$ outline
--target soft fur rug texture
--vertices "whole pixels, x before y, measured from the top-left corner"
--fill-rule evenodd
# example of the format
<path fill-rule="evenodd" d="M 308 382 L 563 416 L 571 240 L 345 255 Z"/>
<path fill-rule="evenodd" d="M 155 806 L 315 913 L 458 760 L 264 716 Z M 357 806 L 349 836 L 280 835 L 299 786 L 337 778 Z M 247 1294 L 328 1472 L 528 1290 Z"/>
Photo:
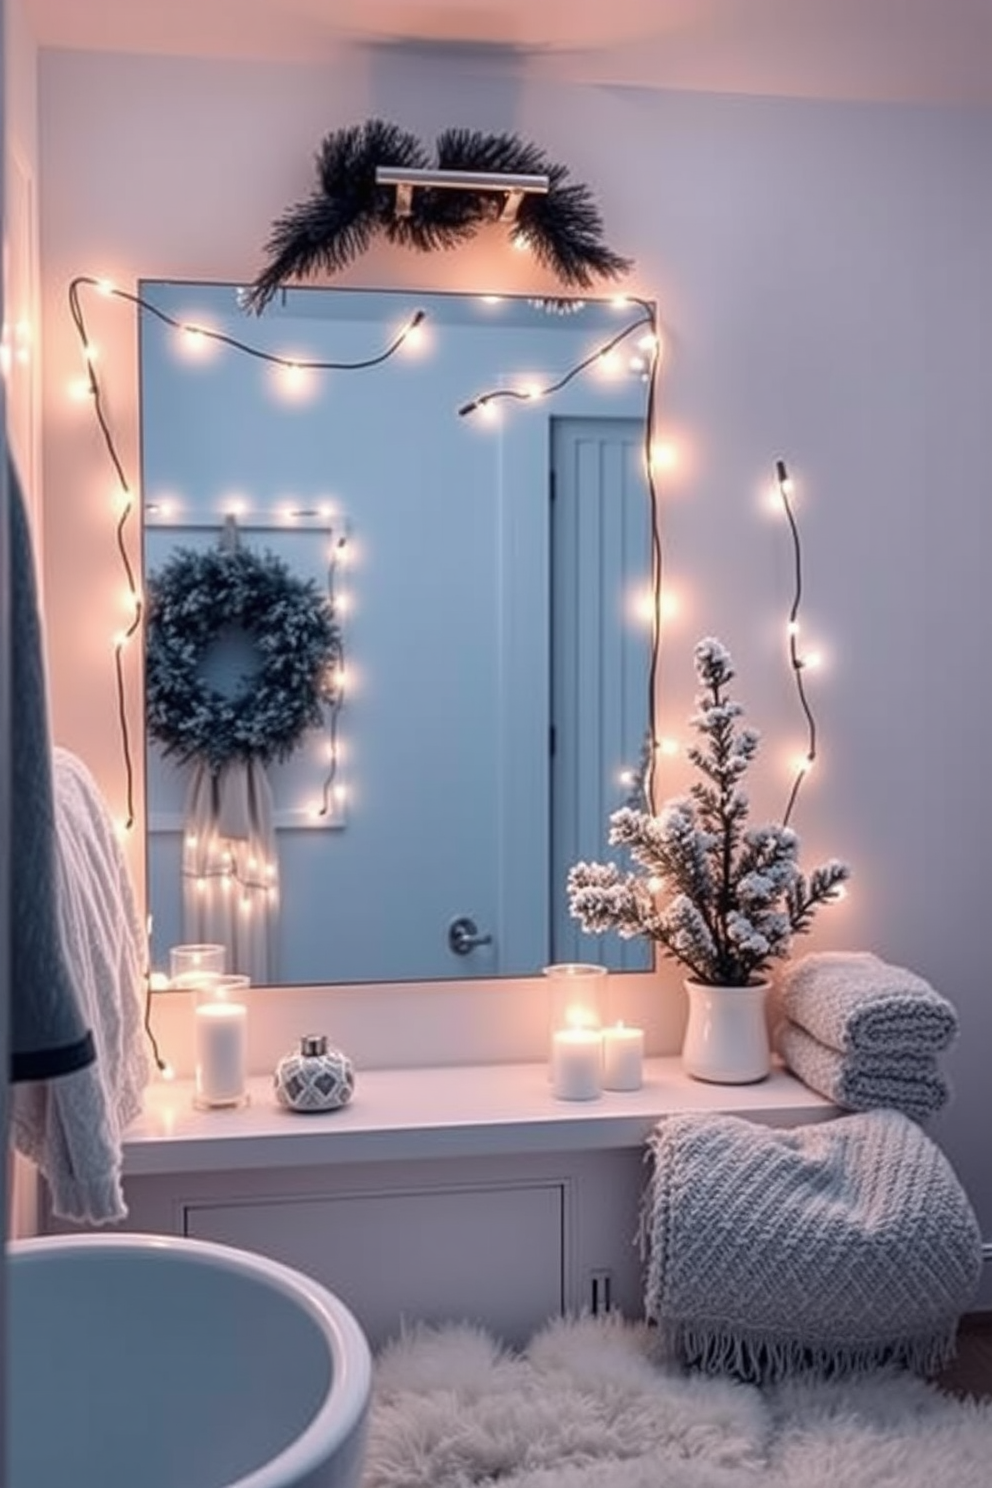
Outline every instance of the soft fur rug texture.
<path fill-rule="evenodd" d="M 557 1321 L 538 1333 L 524 1353 L 509 1353 L 480 1329 L 462 1325 L 410 1330 L 379 1355 L 363 1488 L 698 1488 L 988 1488 L 992 1481 L 992 1403 L 959 1400 L 908 1374 L 882 1372 L 848 1381 L 791 1380 L 768 1389 L 688 1373 L 653 1361 L 649 1329 L 614 1318 Z"/>

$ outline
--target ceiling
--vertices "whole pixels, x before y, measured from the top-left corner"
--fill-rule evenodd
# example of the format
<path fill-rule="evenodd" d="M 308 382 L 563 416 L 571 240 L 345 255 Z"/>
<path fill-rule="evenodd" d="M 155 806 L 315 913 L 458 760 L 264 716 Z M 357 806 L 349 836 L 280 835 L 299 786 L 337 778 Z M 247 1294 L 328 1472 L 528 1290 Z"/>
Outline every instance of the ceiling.
<path fill-rule="evenodd" d="M 416 45 L 478 51 L 568 80 L 808 97 L 992 104 L 992 0 L 21 0 L 41 46 L 314 62 L 340 51 L 343 44 Z"/>

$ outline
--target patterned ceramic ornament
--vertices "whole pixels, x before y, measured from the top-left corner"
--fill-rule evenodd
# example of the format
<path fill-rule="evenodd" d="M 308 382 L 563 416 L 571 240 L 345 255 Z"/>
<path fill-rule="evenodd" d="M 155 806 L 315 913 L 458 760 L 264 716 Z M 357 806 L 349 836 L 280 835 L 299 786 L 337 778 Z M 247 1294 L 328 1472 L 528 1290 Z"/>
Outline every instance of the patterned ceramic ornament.
<path fill-rule="evenodd" d="M 275 1092 L 279 1103 L 289 1109 L 300 1112 L 319 1112 L 339 1109 L 351 1100 L 355 1082 L 353 1065 L 348 1056 L 338 1049 L 329 1049 L 326 1034 L 303 1036 L 299 1049 L 286 1054 L 278 1063 L 274 1075 Z"/>

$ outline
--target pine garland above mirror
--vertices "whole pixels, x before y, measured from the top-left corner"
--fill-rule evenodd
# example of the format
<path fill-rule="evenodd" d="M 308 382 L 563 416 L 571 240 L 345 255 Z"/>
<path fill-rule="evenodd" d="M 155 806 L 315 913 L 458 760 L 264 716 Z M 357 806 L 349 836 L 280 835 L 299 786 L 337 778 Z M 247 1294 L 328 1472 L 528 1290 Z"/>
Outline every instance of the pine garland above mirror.
<path fill-rule="evenodd" d="M 569 288 L 589 289 L 598 279 L 617 279 L 633 265 L 604 244 L 601 214 L 587 186 L 570 181 L 567 167 L 550 161 L 539 147 L 510 135 L 450 128 L 438 137 L 434 162 L 415 136 L 379 118 L 326 135 L 316 154 L 317 186 L 308 198 L 290 208 L 274 222 L 265 250 L 268 262 L 245 293 L 245 306 L 258 313 L 287 281 L 337 273 L 369 248 L 375 235 L 383 233 L 389 241 L 425 252 L 449 249 L 469 239 L 485 224 L 506 219 L 515 238 L 523 238 L 539 263 Z M 400 188 L 381 181 L 383 167 L 432 173 L 436 180 L 400 195 Z M 445 172 L 492 176 L 491 184 L 454 187 L 438 180 Z M 514 191 L 510 178 L 545 178 L 540 188 Z"/>

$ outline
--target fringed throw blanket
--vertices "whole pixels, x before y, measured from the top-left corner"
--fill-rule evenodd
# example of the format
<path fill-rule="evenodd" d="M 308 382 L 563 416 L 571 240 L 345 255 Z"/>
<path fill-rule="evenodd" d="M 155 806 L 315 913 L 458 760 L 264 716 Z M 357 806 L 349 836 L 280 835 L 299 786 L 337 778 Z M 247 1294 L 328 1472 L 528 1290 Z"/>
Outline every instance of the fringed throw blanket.
<path fill-rule="evenodd" d="M 917 1125 L 895 1110 L 879 1110 L 789 1130 L 771 1129 L 734 1116 L 688 1113 L 661 1120 L 650 1141 L 652 1176 L 645 1196 L 641 1238 L 647 1264 L 645 1312 L 657 1324 L 661 1351 L 688 1364 L 754 1381 L 773 1380 L 798 1371 L 835 1375 L 854 1373 L 888 1363 L 931 1374 L 953 1357 L 957 1322 L 975 1296 L 981 1265 L 981 1237 L 971 1205 L 945 1156 Z"/>

